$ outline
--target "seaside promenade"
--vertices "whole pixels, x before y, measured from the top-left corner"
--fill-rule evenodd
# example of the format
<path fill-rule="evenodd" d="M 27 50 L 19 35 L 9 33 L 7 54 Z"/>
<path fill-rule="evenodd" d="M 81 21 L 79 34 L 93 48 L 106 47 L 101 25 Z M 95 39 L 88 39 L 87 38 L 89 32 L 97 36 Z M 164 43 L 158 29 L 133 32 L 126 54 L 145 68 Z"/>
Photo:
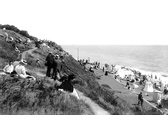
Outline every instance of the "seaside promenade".
<path fill-rule="evenodd" d="M 161 109 L 157 108 L 157 103 L 156 105 L 153 101 L 153 93 L 146 93 L 149 95 L 145 96 L 146 92 L 141 89 L 145 86 L 139 85 L 137 86 L 139 87 L 134 89 L 136 90 L 129 90 L 125 87 L 126 83 L 126 81 L 121 80 L 121 82 L 120 82 L 115 79 L 114 80 L 114 76 L 113 74 L 109 74 L 106 76 L 105 76 L 103 71 L 102 70 L 98 68 L 99 69 L 93 69 L 95 74 L 97 75 L 95 76 L 100 76 L 100 79 L 97 79 L 98 83 L 102 86 L 103 86 L 109 89 L 110 90 L 115 91 L 115 95 L 116 95 L 126 101 L 130 106 L 130 107 L 134 107 L 134 108 L 139 105 L 137 105 L 138 101 L 138 95 L 142 90 L 144 99 L 143 109 L 145 109 L 145 111 L 152 110 L 154 109 L 161 113 L 165 113 L 165 112 L 167 113 L 164 108 Z M 87 66 L 89 66 L 88 64 Z"/>

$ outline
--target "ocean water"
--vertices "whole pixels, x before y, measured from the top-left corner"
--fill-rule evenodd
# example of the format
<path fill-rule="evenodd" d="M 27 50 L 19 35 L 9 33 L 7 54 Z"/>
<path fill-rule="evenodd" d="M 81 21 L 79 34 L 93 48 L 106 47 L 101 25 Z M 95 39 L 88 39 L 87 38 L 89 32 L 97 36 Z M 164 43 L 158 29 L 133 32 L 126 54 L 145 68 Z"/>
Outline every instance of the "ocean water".
<path fill-rule="evenodd" d="M 63 49 L 73 56 L 76 59 L 86 59 L 90 58 L 91 63 L 92 62 L 97 61 L 102 63 L 115 64 L 116 64 L 129 67 L 137 68 L 141 70 L 152 72 L 163 73 L 161 74 L 167 75 L 168 73 L 168 46 L 166 45 L 121 45 L 83 45 L 79 46 L 75 45 L 62 45 Z"/>

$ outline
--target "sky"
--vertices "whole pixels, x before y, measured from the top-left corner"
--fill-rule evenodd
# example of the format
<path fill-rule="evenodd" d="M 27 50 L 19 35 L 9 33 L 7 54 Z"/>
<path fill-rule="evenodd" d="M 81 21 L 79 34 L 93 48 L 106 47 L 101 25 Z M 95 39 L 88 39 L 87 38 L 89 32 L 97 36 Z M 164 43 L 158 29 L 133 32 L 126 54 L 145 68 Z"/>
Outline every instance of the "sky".
<path fill-rule="evenodd" d="M 168 45 L 168 0 L 1 0 L 0 15 L 1 13 L 0 24 L 6 24 L 13 25 L 17 27 L 22 30 L 27 30 L 29 34 L 36 37 L 40 39 L 46 39 L 51 40 L 55 42 L 60 45 Z"/>

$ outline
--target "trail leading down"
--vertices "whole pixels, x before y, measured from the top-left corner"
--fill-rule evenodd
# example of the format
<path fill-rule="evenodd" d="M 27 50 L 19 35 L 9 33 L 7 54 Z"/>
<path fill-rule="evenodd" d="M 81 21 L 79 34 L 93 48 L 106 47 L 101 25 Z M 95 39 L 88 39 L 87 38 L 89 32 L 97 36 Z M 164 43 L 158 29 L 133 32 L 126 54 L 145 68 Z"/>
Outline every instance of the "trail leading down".
<path fill-rule="evenodd" d="M 27 53 L 28 54 L 32 54 L 33 51 L 37 49 L 38 48 L 32 48 L 32 49 L 25 51 L 21 54 L 21 59 L 25 59 Z"/>
<path fill-rule="evenodd" d="M 102 108 L 97 104 L 90 99 L 90 98 L 85 96 L 83 93 L 77 90 L 78 94 L 80 98 L 81 99 L 87 104 L 88 104 L 94 113 L 96 115 L 110 115 L 107 111 Z"/>
<path fill-rule="evenodd" d="M 81 100 L 82 100 L 87 104 L 88 104 L 94 113 L 94 115 L 110 115 L 107 111 L 102 108 L 96 103 L 93 101 L 88 97 L 87 97 L 81 92 L 77 90 L 77 92 Z M 38 48 L 32 48 L 32 49 L 25 51 L 21 54 L 21 59 L 25 59 L 26 58 L 26 54 L 32 54 L 33 51 L 37 49 Z M 46 76 L 42 73 L 38 72 L 39 75 L 42 76 Z"/>

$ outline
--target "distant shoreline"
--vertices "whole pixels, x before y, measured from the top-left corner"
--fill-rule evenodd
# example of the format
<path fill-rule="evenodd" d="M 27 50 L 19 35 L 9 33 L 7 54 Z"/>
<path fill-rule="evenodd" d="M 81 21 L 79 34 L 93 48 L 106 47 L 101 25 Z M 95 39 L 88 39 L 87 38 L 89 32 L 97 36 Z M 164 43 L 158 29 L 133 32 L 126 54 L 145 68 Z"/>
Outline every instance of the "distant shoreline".
<path fill-rule="evenodd" d="M 159 74 L 163 76 L 163 77 L 167 76 L 168 78 L 168 69 L 167 71 L 168 65 L 168 61 L 166 61 L 168 56 L 167 51 L 168 53 L 168 45 L 160 46 L 162 45 L 62 45 L 63 49 L 73 56 L 76 59 L 86 59 L 90 58 L 90 61 L 93 62 L 97 61 L 103 63 L 111 64 L 115 64 L 128 67 L 137 69 L 141 71 L 145 71 L 145 73 L 155 74 L 159 75 Z M 78 48 L 78 52 L 77 54 L 77 50 Z"/>

